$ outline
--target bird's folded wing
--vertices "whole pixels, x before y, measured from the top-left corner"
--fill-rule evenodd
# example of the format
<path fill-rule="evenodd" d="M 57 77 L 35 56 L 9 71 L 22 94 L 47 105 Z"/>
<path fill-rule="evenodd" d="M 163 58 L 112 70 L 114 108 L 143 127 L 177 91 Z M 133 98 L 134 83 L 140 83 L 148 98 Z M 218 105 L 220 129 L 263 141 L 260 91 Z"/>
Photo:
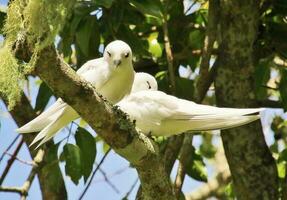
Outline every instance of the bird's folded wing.
<path fill-rule="evenodd" d="M 15 130 L 19 133 L 26 133 L 37 132 L 41 130 L 57 118 L 60 113 L 61 110 L 67 106 L 68 105 L 59 98 L 55 103 L 42 113 L 34 119 L 23 126 Z"/>

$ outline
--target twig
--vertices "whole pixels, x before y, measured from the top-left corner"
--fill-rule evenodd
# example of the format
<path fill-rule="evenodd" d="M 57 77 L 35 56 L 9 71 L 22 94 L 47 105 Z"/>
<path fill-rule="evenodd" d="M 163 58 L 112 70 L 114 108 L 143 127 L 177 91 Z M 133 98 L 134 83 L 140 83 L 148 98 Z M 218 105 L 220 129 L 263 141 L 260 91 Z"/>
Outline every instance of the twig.
<path fill-rule="evenodd" d="M 111 150 L 111 148 L 109 148 L 109 149 L 100 161 L 93 173 L 89 181 L 81 195 L 80 194 L 79 200 L 83 199 L 84 196 L 92 182 L 93 179 L 96 173 L 99 169 L 105 159 Z"/>
<path fill-rule="evenodd" d="M 36 174 L 37 174 L 38 169 L 39 171 L 40 164 L 42 161 L 45 153 L 41 148 L 37 153 L 37 154 L 34 159 L 33 161 L 35 164 L 32 169 L 27 179 L 24 184 L 23 183 L 22 189 L 24 192 L 21 196 L 21 200 L 25 200 L 27 195 L 28 195 L 28 192 L 31 186 Z"/>
<path fill-rule="evenodd" d="M 191 134 L 184 134 L 184 139 L 182 147 L 180 152 L 179 161 L 179 165 L 178 169 L 174 186 L 177 199 L 181 199 L 178 197 L 180 197 L 182 185 L 183 185 L 186 172 L 186 165 L 191 161 L 190 152 L 192 151 L 193 145 L 192 147 L 193 135 Z"/>
<path fill-rule="evenodd" d="M 23 160 L 17 157 L 15 157 L 15 161 L 16 160 L 26 165 L 34 166 L 35 164 L 34 165 L 33 161 L 29 161 L 31 162 Z M 11 157 L 15 156 L 14 155 L 8 152 L 5 152 L 5 155 L 7 155 Z"/>
<path fill-rule="evenodd" d="M 3 192 L 8 192 L 19 193 L 21 196 L 23 194 L 22 187 L 10 187 L 0 186 L 0 191 Z"/>
<path fill-rule="evenodd" d="M 164 163 L 165 161 L 165 166 L 167 174 L 170 174 L 175 161 L 180 151 L 180 147 L 181 148 L 184 136 L 183 134 L 182 134 L 175 137 L 171 137 L 168 141 L 167 145 L 163 153 L 164 153 L 163 157 Z"/>
<path fill-rule="evenodd" d="M 27 179 L 24 183 L 22 187 L 8 187 L 2 186 L 0 187 L 0 191 L 5 192 L 10 192 L 19 193 L 21 196 L 21 200 L 25 200 L 32 183 L 34 179 L 36 174 L 39 167 L 39 165 L 42 161 L 44 156 L 44 152 L 43 150 L 39 150 L 33 161 L 35 164 L 32 169 Z"/>
<path fill-rule="evenodd" d="M 109 180 L 107 175 L 99 166 L 99 170 L 104 177 L 104 179 L 109 186 L 118 194 L 120 193 L 119 189 Z"/>
<path fill-rule="evenodd" d="M 197 2 L 196 0 L 194 1 L 193 2 L 188 8 L 185 12 L 184 14 L 187 15 L 187 14 L 191 9 Z"/>
<path fill-rule="evenodd" d="M 69 129 L 69 131 L 66 141 L 67 144 L 68 142 L 72 131 L 73 123 L 71 123 Z"/>
<path fill-rule="evenodd" d="M 163 26 L 164 42 L 166 55 L 168 67 L 169 77 L 169 84 L 171 91 L 172 94 L 175 94 L 176 86 L 174 70 L 173 60 L 173 56 L 171 46 L 169 37 L 167 13 L 165 12 L 163 16 Z M 167 7 L 168 4 L 169 3 L 165 3 Z"/>
<path fill-rule="evenodd" d="M 204 44 L 202 52 L 202 58 L 200 66 L 199 76 L 198 81 L 196 85 L 196 93 L 195 97 L 197 102 L 201 102 L 203 100 L 206 88 L 206 80 L 212 78 L 209 74 L 209 69 L 211 54 L 212 56 L 213 45 L 216 39 L 217 25 L 218 13 L 219 4 L 218 0 L 209 0 L 208 20 L 208 24 L 204 41 Z"/>
<path fill-rule="evenodd" d="M 24 142 L 24 140 L 22 139 L 19 144 L 18 144 L 11 157 L 7 162 L 7 164 L 0 178 L 0 184 L 1 186 L 10 169 L 17 156 L 17 155 L 21 148 Z"/>
<path fill-rule="evenodd" d="M 111 178 L 122 173 L 130 167 L 128 166 L 127 166 L 123 168 L 118 170 L 113 173 L 109 175 L 107 175 L 107 178 Z M 106 179 L 100 178 L 92 182 L 94 183 L 106 181 L 104 180 Z"/>
<path fill-rule="evenodd" d="M 131 187 L 124 197 L 121 199 L 126 199 L 124 198 L 128 199 L 129 196 L 134 189 L 139 179 L 137 178 L 134 183 L 133 183 Z"/>
<path fill-rule="evenodd" d="M 278 101 L 270 100 L 262 100 L 260 101 L 259 99 L 258 104 L 258 105 L 262 107 L 277 108 L 281 108 L 283 107 L 282 102 Z"/>
<path fill-rule="evenodd" d="M 5 156 L 5 152 L 8 152 L 12 147 L 20 136 L 20 134 L 18 134 L 6 149 L 2 154 L 0 158 L 0 164 L 1 162 Z"/>
<path fill-rule="evenodd" d="M 185 174 L 185 168 L 184 164 L 180 161 L 179 160 L 179 165 L 177 171 L 174 187 L 175 189 L 176 198 L 179 199 L 182 186 L 184 182 Z"/>
<path fill-rule="evenodd" d="M 228 170 L 225 170 L 225 171 L 218 173 L 218 174 L 215 178 L 211 180 L 207 183 L 198 189 L 193 192 L 189 194 L 185 195 L 185 199 L 188 200 L 205 200 L 212 196 L 218 196 L 219 194 L 219 190 L 220 186 L 224 185 L 231 181 L 231 176 Z"/>
<path fill-rule="evenodd" d="M 198 189 L 186 195 L 185 196 L 186 200 L 203 200 L 208 199 L 208 197 L 216 196 L 218 199 L 222 199 L 223 191 L 224 190 L 221 190 L 222 186 L 224 187 L 225 185 L 231 181 L 231 176 L 227 162 L 224 153 L 223 146 L 221 145 L 217 151 L 215 155 L 215 167 L 218 172 L 216 176 Z"/>

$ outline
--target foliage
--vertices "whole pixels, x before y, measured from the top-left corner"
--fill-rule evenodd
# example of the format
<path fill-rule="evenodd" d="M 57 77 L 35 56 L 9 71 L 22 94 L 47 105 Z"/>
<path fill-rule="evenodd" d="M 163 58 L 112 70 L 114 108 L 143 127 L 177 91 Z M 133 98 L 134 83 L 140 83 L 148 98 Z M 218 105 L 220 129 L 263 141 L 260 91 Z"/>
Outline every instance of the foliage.
<path fill-rule="evenodd" d="M 80 127 L 78 127 L 75 137 L 76 141 L 76 145 L 72 144 L 66 144 L 62 153 L 60 157 L 62 161 L 66 161 L 65 168 L 66 173 L 76 185 L 77 184 L 78 184 L 79 179 L 83 176 L 84 177 L 84 181 L 86 182 L 93 168 L 94 160 L 95 162 L 96 150 L 96 144 L 94 139 L 92 135 L 84 129 Z"/>
<path fill-rule="evenodd" d="M 82 0 L 74 1 L 66 0 L 62 1 L 50 0 L 15 0 L 10 3 L 9 10 L 2 32 L 6 42 L 0 50 L 0 57 L 5 59 L 0 59 L 0 91 L 9 101 L 12 107 L 19 98 L 22 84 L 26 74 L 32 67 L 32 60 L 29 66 L 18 62 L 12 55 L 12 43 L 17 39 L 21 39 L 26 33 L 29 37 L 29 43 L 33 44 L 36 52 L 48 45 L 55 43 L 59 52 L 71 66 L 78 68 L 87 60 L 101 56 L 103 48 L 106 44 L 115 39 L 120 39 L 128 42 L 133 50 L 133 55 L 136 71 L 144 71 L 156 75 L 160 90 L 171 93 L 168 83 L 167 61 L 164 46 L 163 19 L 167 16 L 169 35 L 172 47 L 176 80 L 176 96 L 190 100 L 194 99 L 194 92 L 201 59 L 201 52 L 203 48 L 208 16 L 207 10 L 208 6 L 207 1 L 197 1 L 195 12 L 185 11 L 183 1 L 166 0 L 164 4 L 162 0 L 96 0 L 86 1 Z M 253 73 L 254 77 L 255 100 L 261 101 L 275 99 L 287 110 L 287 43 L 286 39 L 287 31 L 286 25 L 287 7 L 287 1 L 279 0 L 269 4 L 261 10 L 258 37 L 254 45 L 254 61 L 256 68 Z M 84 129 L 78 128 L 75 136 L 76 144 L 65 144 L 60 160 L 65 161 L 65 171 L 76 185 L 82 176 L 86 182 L 91 173 L 96 154 L 96 140 Z M 207 176 L 204 158 L 213 159 L 217 148 L 212 143 L 212 136 L 207 134 L 202 137 L 199 152 L 194 148 L 190 155 L 190 161 L 187 170 L 187 174 L 196 180 L 207 181 Z M 281 142 L 286 150 L 287 124 L 285 119 L 274 118 L 272 127 L 275 139 L 271 149 L 278 159 L 279 176 L 285 179 L 286 151 L 279 148 Z M 36 111 L 42 112 L 52 95 L 51 90 L 42 82 L 36 100 Z M 214 94 L 210 93 L 203 103 L 215 104 Z M 233 190 L 230 183 L 226 188 L 226 195 L 233 199 Z M 216 58 L 219 44 L 215 43 L 214 47 L 212 63 Z M 180 76 L 179 68 L 191 72 L 185 77 Z M 4 12 L 0 12 L 0 26 L 3 20 Z M 109 148 L 108 144 L 103 144 L 104 152 Z M 157 138 L 159 143 L 165 143 L 166 139 L 161 141 Z"/>

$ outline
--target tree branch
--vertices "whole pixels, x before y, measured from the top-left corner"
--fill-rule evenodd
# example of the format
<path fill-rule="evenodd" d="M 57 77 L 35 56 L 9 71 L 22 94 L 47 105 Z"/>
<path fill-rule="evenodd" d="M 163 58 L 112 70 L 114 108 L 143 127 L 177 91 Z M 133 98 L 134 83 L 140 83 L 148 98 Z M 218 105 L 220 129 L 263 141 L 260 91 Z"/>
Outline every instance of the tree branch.
<path fill-rule="evenodd" d="M 205 39 L 204 40 L 204 45 L 202 51 L 202 57 L 201 61 L 199 74 L 195 92 L 197 93 L 195 95 L 197 103 L 202 101 L 209 86 L 210 85 L 207 80 L 210 80 L 212 83 L 214 79 L 214 75 L 213 72 L 209 72 L 210 60 L 212 53 L 214 41 L 216 40 L 217 26 L 219 11 L 219 1 L 217 0 L 209 0 L 208 18 L 208 22 Z M 215 67 L 214 65 L 213 68 Z"/>
<path fill-rule="evenodd" d="M 215 155 L 215 166 L 217 173 L 217 175 L 207 183 L 202 186 L 194 191 L 190 193 L 185 195 L 186 200 L 204 200 L 214 196 L 214 197 L 218 197 L 218 199 L 223 199 L 222 196 L 224 192 L 225 191 L 221 188 L 226 186 L 225 185 L 231 181 L 231 176 L 227 163 L 224 153 L 223 146 L 221 145 L 217 151 Z"/>
<path fill-rule="evenodd" d="M 188 200 L 205 200 L 213 196 L 218 196 L 218 190 L 221 186 L 226 184 L 230 182 L 231 180 L 231 176 L 229 171 L 228 170 L 224 170 L 226 171 L 219 172 L 215 178 L 213 179 L 212 179 L 198 189 L 193 192 L 189 194 L 185 195 L 185 199 Z"/>
<path fill-rule="evenodd" d="M 3 182 L 14 162 L 24 142 L 24 141 L 22 138 L 21 140 L 17 146 L 9 160 L 8 159 L 7 164 L 0 178 L 0 184 L 1 186 Z"/>
<path fill-rule="evenodd" d="M 44 151 L 40 149 L 37 153 L 37 154 L 33 160 L 34 165 L 27 179 L 24 184 L 23 183 L 22 190 L 23 192 L 21 196 L 21 200 L 25 200 L 29 190 L 36 175 L 38 170 L 40 170 L 41 166 L 44 156 L 45 152 Z"/>
<path fill-rule="evenodd" d="M 35 163 L 30 173 L 30 174 L 27 179 L 24 183 L 22 187 L 8 187 L 2 186 L 0 187 L 0 191 L 7 192 L 15 192 L 20 194 L 21 196 L 21 200 L 25 200 L 29 190 L 37 172 L 38 169 L 39 171 L 39 165 L 42 161 L 44 156 L 44 152 L 43 150 L 39 150 L 33 161 Z"/>
<path fill-rule="evenodd" d="M 21 196 L 23 193 L 22 188 L 20 187 L 10 187 L 0 186 L 0 191 L 3 192 L 8 192 L 19 193 Z"/>
<path fill-rule="evenodd" d="M 17 135 L 13 140 L 2 154 L 0 158 L 0 163 L 1 163 L 5 155 L 5 152 L 8 152 L 12 147 L 21 135 Z"/>
<path fill-rule="evenodd" d="M 260 100 L 258 101 L 258 105 L 261 107 L 278 108 L 282 108 L 283 107 L 282 102 L 278 101 L 271 100 L 267 99 L 269 100 Z"/>
<path fill-rule="evenodd" d="M 163 25 L 164 43 L 165 48 L 166 56 L 168 67 L 169 81 L 169 85 L 171 93 L 174 95 L 176 90 L 176 86 L 174 70 L 173 56 L 172 52 L 171 45 L 169 37 L 168 24 L 167 13 L 166 9 L 165 12 L 163 16 Z M 167 8 L 168 3 L 166 1 L 165 3 L 164 3 Z"/>
<path fill-rule="evenodd" d="M 185 170 L 187 165 L 191 160 L 192 159 L 190 155 L 191 151 L 192 153 L 193 145 L 192 147 L 193 135 L 188 133 L 186 134 L 184 134 L 184 138 L 182 147 L 181 148 L 179 159 L 179 165 L 178 169 L 174 186 L 175 188 L 175 192 L 178 200 L 179 198 L 180 197 L 182 185 L 183 185 L 186 172 Z"/>

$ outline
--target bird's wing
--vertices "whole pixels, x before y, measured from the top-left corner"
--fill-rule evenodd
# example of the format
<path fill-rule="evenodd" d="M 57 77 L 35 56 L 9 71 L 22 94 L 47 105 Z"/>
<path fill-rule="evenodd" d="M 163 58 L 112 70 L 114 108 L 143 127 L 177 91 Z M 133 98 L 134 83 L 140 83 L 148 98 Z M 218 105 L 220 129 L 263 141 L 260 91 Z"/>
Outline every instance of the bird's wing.
<path fill-rule="evenodd" d="M 177 98 L 172 96 L 166 95 L 162 92 L 158 91 L 138 91 L 140 92 L 133 93 L 121 101 L 117 104 L 123 111 L 130 115 L 133 120 L 155 124 L 160 124 L 162 120 L 172 117 L 175 113 L 178 107 L 174 100 Z M 169 98 L 165 98 L 168 96 Z"/>
<path fill-rule="evenodd" d="M 211 106 L 197 104 L 193 102 L 180 99 L 177 100 L 178 105 L 178 109 L 176 113 L 168 118 L 167 120 L 173 121 L 177 121 L 181 124 L 183 123 L 178 121 L 186 121 L 187 126 L 190 131 L 205 131 L 210 130 L 225 129 L 240 126 L 251 122 L 259 119 L 259 112 L 263 110 L 262 108 L 248 109 L 224 108 L 222 108 Z"/>
<path fill-rule="evenodd" d="M 37 148 L 49 140 L 59 131 L 72 121 L 76 119 L 78 116 L 78 114 L 70 106 L 61 109 L 58 116 L 51 122 L 42 130 L 40 132 L 35 138 L 30 145 L 30 146 L 34 144 L 42 139 L 42 140 L 36 148 Z"/>
<path fill-rule="evenodd" d="M 63 108 L 67 107 L 68 105 L 59 98 L 55 103 L 42 113 L 34 119 L 23 126 L 15 130 L 19 133 L 26 133 L 37 132 L 41 130 L 50 123 L 57 118 Z"/>
<path fill-rule="evenodd" d="M 83 78 L 88 82 L 92 84 L 98 89 L 102 87 L 109 79 L 111 74 L 111 70 L 109 69 L 108 64 L 103 58 L 100 58 L 92 60 L 86 62 L 79 70 L 78 68 L 77 74 L 81 76 Z"/>

